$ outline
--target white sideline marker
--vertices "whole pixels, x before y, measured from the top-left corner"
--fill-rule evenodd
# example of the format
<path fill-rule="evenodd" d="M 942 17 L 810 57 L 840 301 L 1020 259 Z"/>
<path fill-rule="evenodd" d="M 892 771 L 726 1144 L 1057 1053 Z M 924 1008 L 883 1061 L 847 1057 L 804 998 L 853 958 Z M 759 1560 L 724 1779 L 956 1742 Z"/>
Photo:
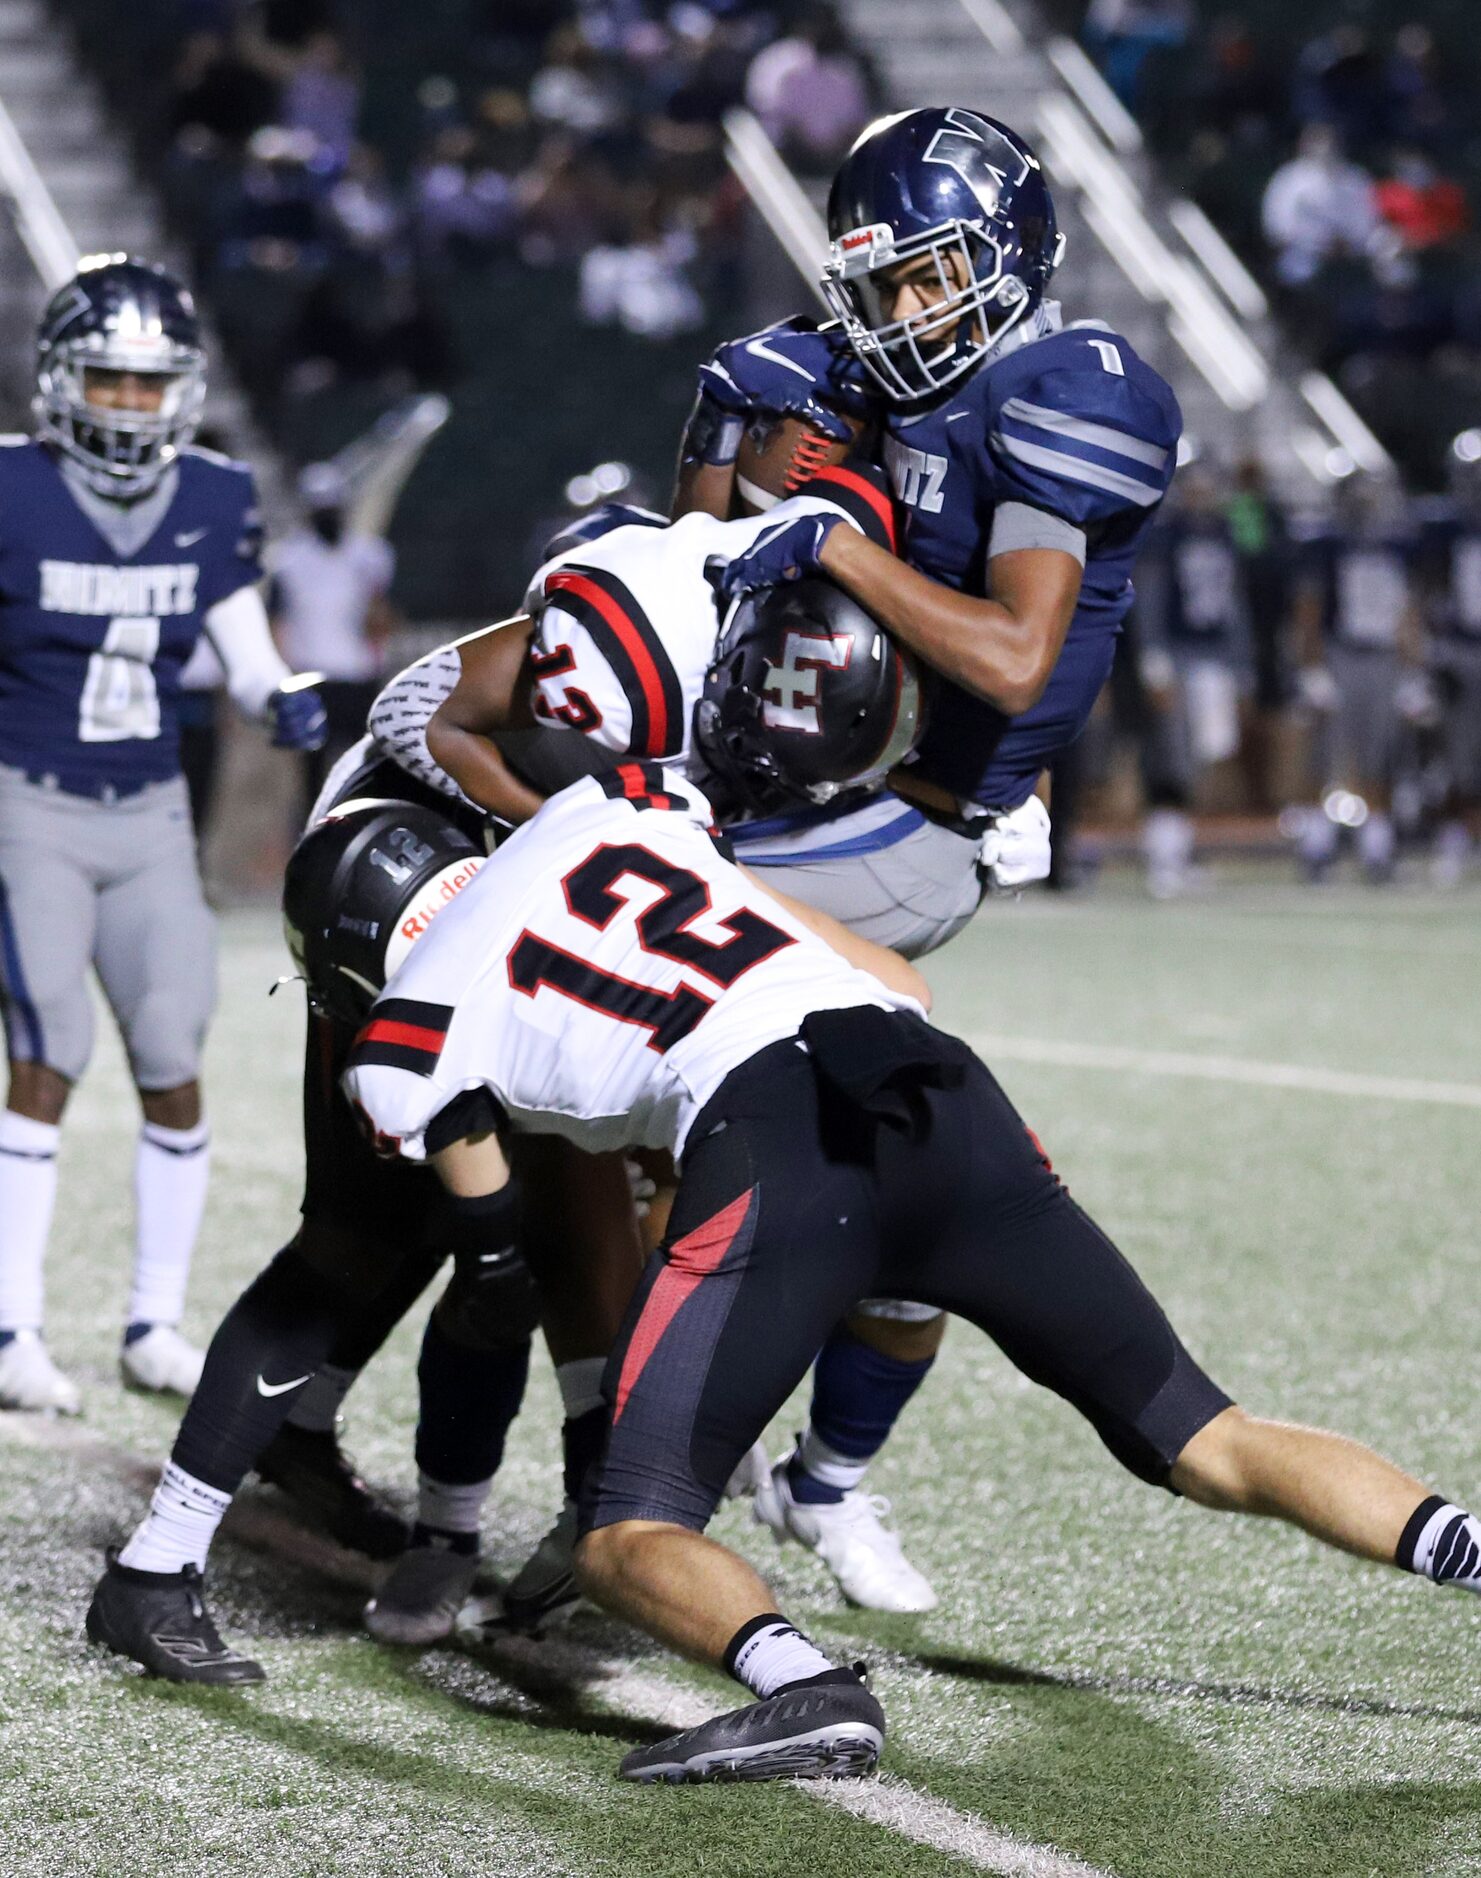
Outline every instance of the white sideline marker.
<path fill-rule="evenodd" d="M 1481 1084 L 1385 1076 L 1225 1056 L 1149 1050 L 1059 1040 L 1001 1036 L 978 1032 L 967 1039 L 990 1066 L 996 1061 L 1205 1080 L 1372 1100 L 1481 1109 Z"/>

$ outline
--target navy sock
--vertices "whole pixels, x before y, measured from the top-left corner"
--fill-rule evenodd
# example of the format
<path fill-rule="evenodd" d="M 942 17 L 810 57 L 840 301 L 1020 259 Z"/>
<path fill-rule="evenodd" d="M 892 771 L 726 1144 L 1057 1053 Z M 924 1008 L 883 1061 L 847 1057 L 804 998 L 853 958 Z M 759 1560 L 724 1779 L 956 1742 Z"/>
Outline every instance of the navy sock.
<path fill-rule="evenodd" d="M 817 1359 L 809 1429 L 788 1468 L 788 1479 L 794 1498 L 804 1504 L 837 1504 L 885 1442 L 897 1420 L 935 1362 L 935 1357 L 906 1362 L 874 1350 L 841 1325 L 834 1331 Z M 819 1444 L 827 1456 L 818 1455 Z"/>
<path fill-rule="evenodd" d="M 420 1410 L 414 1457 L 421 1472 L 440 1482 L 457 1483 L 483 1481 L 493 1476 L 501 1463 L 507 1433 L 521 1405 L 528 1370 L 529 1342 L 525 1339 L 491 1349 L 475 1349 L 451 1339 L 434 1311 L 427 1322 L 418 1367 Z"/>

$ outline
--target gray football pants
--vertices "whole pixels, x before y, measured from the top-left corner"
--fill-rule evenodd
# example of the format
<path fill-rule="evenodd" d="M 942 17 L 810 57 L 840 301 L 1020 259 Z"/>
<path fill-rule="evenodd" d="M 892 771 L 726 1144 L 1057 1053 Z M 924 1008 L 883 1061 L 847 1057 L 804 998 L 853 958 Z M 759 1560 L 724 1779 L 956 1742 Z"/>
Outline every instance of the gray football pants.
<path fill-rule="evenodd" d="M 95 1020 L 86 977 L 94 966 L 123 1037 L 134 1081 L 145 1092 L 168 1090 L 194 1080 L 216 993 L 215 922 L 202 893 L 186 786 L 179 777 L 110 804 L 31 784 L 19 771 L 0 766 L 0 994 L 10 1060 L 41 1063 L 76 1081 L 90 1060 Z"/>

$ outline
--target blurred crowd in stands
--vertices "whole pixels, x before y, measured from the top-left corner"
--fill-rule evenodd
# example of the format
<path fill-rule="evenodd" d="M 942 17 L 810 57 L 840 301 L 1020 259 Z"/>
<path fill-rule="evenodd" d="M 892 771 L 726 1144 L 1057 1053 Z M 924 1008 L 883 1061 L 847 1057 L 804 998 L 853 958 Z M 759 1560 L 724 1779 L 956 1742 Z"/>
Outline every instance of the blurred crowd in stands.
<path fill-rule="evenodd" d="M 748 103 L 796 166 L 826 173 L 873 112 L 873 83 L 823 0 L 517 0 L 442 1 L 457 52 L 442 69 L 398 71 L 405 100 L 378 114 L 400 33 L 384 31 L 383 8 L 335 0 L 172 0 L 167 92 L 157 119 L 165 141 L 158 158 L 174 223 L 190 245 L 198 281 L 240 304 L 251 286 L 281 312 L 246 373 L 289 397 L 335 379 L 436 386 L 456 373 L 456 338 L 443 309 L 445 277 L 512 256 L 531 269 L 574 268 L 584 320 L 657 340 L 700 328 L 708 301 L 732 298 L 739 199 L 724 162 L 723 114 Z"/>
<path fill-rule="evenodd" d="M 1459 0 L 1320 0 L 1299 9 L 1253 0 L 1232 8 L 1209 0 L 1088 0 L 1081 36 L 1120 98 L 1138 119 L 1166 174 L 1197 199 L 1264 281 L 1288 327 L 1314 362 L 1333 372 L 1414 478 L 1433 487 L 1443 475 L 1444 450 L 1460 422 L 1481 418 L 1481 247 L 1475 231 L 1481 171 L 1481 118 L 1474 108 L 1481 63 L 1473 6 Z"/>

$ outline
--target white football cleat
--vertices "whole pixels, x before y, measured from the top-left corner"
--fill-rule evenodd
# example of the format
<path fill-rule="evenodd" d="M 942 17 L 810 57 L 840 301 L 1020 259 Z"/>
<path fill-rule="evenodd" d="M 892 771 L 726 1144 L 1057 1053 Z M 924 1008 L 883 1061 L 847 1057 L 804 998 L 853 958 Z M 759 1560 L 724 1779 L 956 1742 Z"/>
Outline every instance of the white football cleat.
<path fill-rule="evenodd" d="M 755 1494 L 753 1518 L 771 1530 L 779 1546 L 789 1538 L 813 1551 L 831 1571 L 849 1602 L 862 1608 L 895 1613 L 923 1613 L 935 1608 L 939 1599 L 927 1579 L 905 1558 L 898 1536 L 882 1522 L 889 1509 L 888 1500 L 856 1488 L 833 1504 L 805 1504 L 794 1499 L 787 1476 L 790 1455 L 777 1462 Z"/>
<path fill-rule="evenodd" d="M 153 1326 L 133 1342 L 121 1346 L 120 1369 L 126 1385 L 140 1390 L 191 1396 L 199 1383 L 205 1353 L 187 1341 L 174 1326 L 159 1324 Z"/>
<path fill-rule="evenodd" d="M 52 1412 L 72 1416 L 81 1414 L 81 1400 L 76 1386 L 54 1364 L 39 1333 L 33 1330 L 19 1330 L 0 1352 L 0 1409 Z"/>

